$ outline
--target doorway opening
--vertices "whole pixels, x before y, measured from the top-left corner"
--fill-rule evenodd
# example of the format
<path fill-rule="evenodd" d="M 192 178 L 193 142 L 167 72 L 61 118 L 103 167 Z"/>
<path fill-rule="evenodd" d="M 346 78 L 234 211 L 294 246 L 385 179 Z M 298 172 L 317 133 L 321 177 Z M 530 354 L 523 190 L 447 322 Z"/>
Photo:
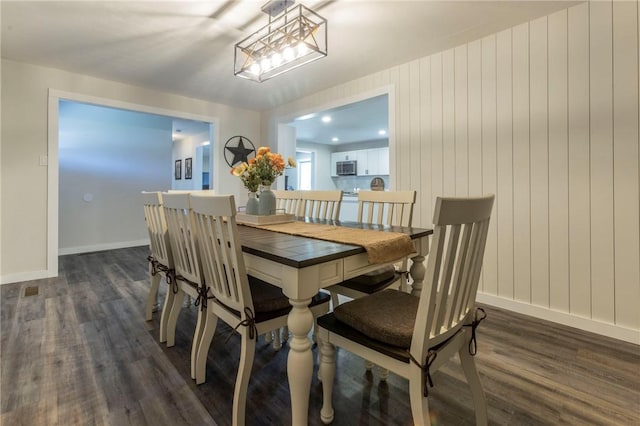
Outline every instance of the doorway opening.
<path fill-rule="evenodd" d="M 299 163 L 297 176 L 298 190 L 309 185 L 311 190 L 332 190 L 339 189 L 348 194 L 358 187 L 368 188 L 372 177 L 379 177 L 384 180 L 386 188 L 394 189 L 395 163 L 395 108 L 394 87 L 385 86 L 349 98 L 338 100 L 322 106 L 310 107 L 276 119 L 278 147 L 279 152 L 295 152 Z M 340 153 L 350 154 L 355 158 L 357 155 L 358 170 L 351 176 L 342 176 L 336 172 L 336 163 Z M 302 153 L 313 152 L 312 167 L 302 164 L 311 160 Z M 303 168 L 311 173 L 311 177 L 303 179 Z M 369 167 L 369 157 L 376 157 Z M 386 164 L 381 167 L 381 160 Z"/>
<path fill-rule="evenodd" d="M 143 218 L 139 205 L 139 194 L 141 190 L 164 190 L 171 189 L 171 179 L 175 178 L 171 152 L 163 155 L 170 160 L 160 166 L 169 176 L 167 185 L 131 190 L 132 184 L 143 179 L 145 174 L 150 172 L 149 165 L 152 158 L 159 155 L 156 149 L 149 149 L 146 153 L 135 156 L 138 161 L 130 162 L 126 153 L 121 153 L 119 157 L 115 148 L 120 142 L 112 138 L 112 147 L 103 140 L 102 146 L 103 152 L 109 152 L 109 161 L 100 161 L 107 159 L 99 154 L 91 156 L 71 158 L 72 173 L 76 173 L 74 180 L 83 182 L 77 173 L 94 172 L 101 175 L 102 179 L 87 180 L 85 188 L 81 188 L 73 194 L 74 202 L 81 207 L 77 209 L 91 212 L 91 225 L 95 234 L 97 229 L 106 230 L 104 223 L 107 219 L 117 219 L 120 225 L 131 220 L 131 213 L 117 208 L 118 205 L 136 208 L 135 218 Z M 58 256 L 64 252 L 61 248 L 60 229 L 62 201 L 59 197 L 61 185 L 68 178 L 60 173 L 60 158 L 61 150 L 75 150 L 80 137 L 69 147 L 60 145 L 65 125 L 60 122 L 61 104 L 67 102 L 114 109 L 131 113 L 141 113 L 172 118 L 199 121 L 207 124 L 210 144 L 219 140 L 219 120 L 216 118 L 96 97 L 81 94 L 50 89 L 48 103 L 49 122 L 48 131 L 47 244 L 47 277 L 54 277 L 58 275 Z M 134 234 L 111 240 L 107 238 L 97 239 L 84 243 L 76 241 L 68 249 L 72 252 L 80 252 L 101 250 L 145 244 L 147 240 L 144 219 L 136 229 L 142 231 L 143 237 Z M 213 166 L 216 157 L 215 153 L 210 153 L 209 187 L 214 187 L 220 173 Z M 121 181 L 129 189 L 119 197 L 111 190 L 104 192 L 103 186 L 110 186 Z M 173 127 L 169 125 L 165 132 L 169 140 L 168 145 L 171 149 Z M 194 154 L 191 158 L 192 166 L 192 178 L 198 163 Z M 105 201 L 110 201 L 112 205 L 104 208 Z"/>
<path fill-rule="evenodd" d="M 148 237 L 143 219 L 140 215 L 139 195 L 142 190 L 202 189 L 204 148 L 201 143 L 210 143 L 210 124 L 202 122 L 65 100 L 59 100 L 59 254 L 71 254 L 141 245 L 145 244 Z M 171 165 L 181 164 L 180 175 L 172 176 Z M 209 172 L 211 168 L 208 163 L 205 170 Z"/>
<path fill-rule="evenodd" d="M 311 151 L 300 150 L 296 150 L 297 176 L 297 187 L 301 190 L 312 190 L 315 186 L 314 172 L 315 160 L 314 162 L 315 153 Z"/>

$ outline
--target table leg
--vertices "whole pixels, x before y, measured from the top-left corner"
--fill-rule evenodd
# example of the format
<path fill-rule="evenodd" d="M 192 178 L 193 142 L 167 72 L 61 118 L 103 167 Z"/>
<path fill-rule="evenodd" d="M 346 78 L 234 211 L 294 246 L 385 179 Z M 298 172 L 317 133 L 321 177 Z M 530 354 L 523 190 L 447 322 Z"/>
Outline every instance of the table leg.
<path fill-rule="evenodd" d="M 425 256 L 418 255 L 412 258 L 412 265 L 410 269 L 410 274 L 413 280 L 412 286 L 412 290 L 411 294 L 417 297 L 420 297 L 421 292 L 424 278 L 426 273 L 426 269 L 424 265 Z"/>
<path fill-rule="evenodd" d="M 293 307 L 288 318 L 288 327 L 292 334 L 292 338 L 289 342 L 290 349 L 287 362 L 287 372 L 291 397 L 292 425 L 308 425 L 308 407 L 313 368 L 313 355 L 311 349 L 311 342 L 308 336 L 313 324 L 313 316 L 308 306 L 312 299 L 303 299 L 299 300 L 289 299 Z"/>
<path fill-rule="evenodd" d="M 426 268 L 424 263 L 425 259 L 429 252 L 429 240 L 427 236 L 417 241 L 416 247 L 418 252 L 416 256 L 411 258 L 412 264 L 409 271 L 413 281 L 411 294 L 417 297 L 420 297 L 423 285 L 424 278 L 426 274 Z"/>

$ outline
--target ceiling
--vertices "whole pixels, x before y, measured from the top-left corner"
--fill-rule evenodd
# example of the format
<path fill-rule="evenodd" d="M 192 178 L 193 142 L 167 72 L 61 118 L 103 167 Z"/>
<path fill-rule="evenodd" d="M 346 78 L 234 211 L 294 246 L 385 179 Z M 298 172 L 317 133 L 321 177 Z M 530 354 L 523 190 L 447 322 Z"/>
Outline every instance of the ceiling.
<path fill-rule="evenodd" d="M 51 67 L 205 100 L 259 111 L 269 109 L 338 84 L 464 43 L 580 2 L 556 1 L 415 1 L 311 0 L 303 2 L 328 20 L 328 57 L 260 84 L 233 76 L 233 45 L 268 22 L 268 17 L 259 10 L 266 0 L 231 0 L 158 2 L 154 1 L 4 1 L 0 3 L 2 20 L 1 49 L 3 58 Z"/>
<path fill-rule="evenodd" d="M 299 117 L 292 122 L 287 124 L 296 128 L 296 140 L 331 145 L 339 145 L 356 142 L 380 140 L 388 138 L 388 95 L 381 95 L 369 99 L 330 109 Z M 330 121 L 323 121 L 324 117 L 329 117 Z"/>

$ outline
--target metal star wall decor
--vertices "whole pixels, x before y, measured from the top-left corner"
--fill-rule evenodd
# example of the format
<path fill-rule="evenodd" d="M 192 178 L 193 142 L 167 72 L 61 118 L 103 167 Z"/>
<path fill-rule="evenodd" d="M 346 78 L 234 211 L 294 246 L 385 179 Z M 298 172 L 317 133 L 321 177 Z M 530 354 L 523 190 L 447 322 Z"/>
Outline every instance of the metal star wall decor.
<path fill-rule="evenodd" d="M 247 162 L 251 155 L 255 156 L 255 147 L 251 141 L 248 138 L 240 136 L 234 136 L 229 138 L 225 144 L 224 151 L 225 160 L 230 167 L 242 162 Z M 245 145 L 247 142 L 250 148 Z"/>

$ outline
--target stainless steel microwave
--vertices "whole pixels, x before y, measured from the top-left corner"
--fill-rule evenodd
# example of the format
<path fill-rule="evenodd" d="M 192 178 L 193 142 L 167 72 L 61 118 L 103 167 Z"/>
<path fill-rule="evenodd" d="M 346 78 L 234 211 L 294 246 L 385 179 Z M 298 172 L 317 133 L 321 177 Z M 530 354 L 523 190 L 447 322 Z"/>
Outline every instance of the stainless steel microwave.
<path fill-rule="evenodd" d="M 336 173 L 338 176 L 342 176 L 357 175 L 357 161 L 338 161 L 336 164 Z"/>

